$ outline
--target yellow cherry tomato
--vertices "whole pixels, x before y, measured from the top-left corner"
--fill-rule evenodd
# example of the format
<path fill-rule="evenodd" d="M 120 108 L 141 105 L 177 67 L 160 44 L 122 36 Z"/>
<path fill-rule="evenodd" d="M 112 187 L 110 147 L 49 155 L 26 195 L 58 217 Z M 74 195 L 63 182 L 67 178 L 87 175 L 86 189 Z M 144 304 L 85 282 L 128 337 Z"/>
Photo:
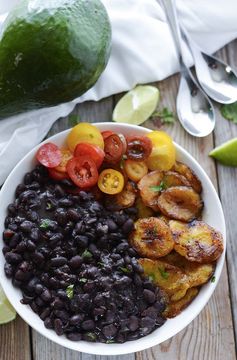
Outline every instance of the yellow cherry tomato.
<path fill-rule="evenodd" d="M 145 136 L 149 137 L 152 142 L 153 148 L 152 147 L 152 152 L 147 161 L 148 168 L 151 170 L 159 170 L 166 171 L 170 169 L 171 169 L 175 162 L 176 154 L 175 146 L 174 145 L 171 137 L 166 133 L 162 131 L 153 131 Z"/>
<path fill-rule="evenodd" d="M 136 161 L 128 159 L 124 163 L 124 168 L 128 178 L 135 182 L 137 182 L 143 178 L 148 172 L 148 168 L 145 162 L 146 161 Z"/>
<path fill-rule="evenodd" d="M 123 189 L 124 185 L 124 178 L 122 174 L 118 171 L 113 169 L 105 169 L 100 173 L 98 181 L 98 186 L 101 191 L 107 194 L 113 195 L 116 194 L 120 193 Z"/>
<path fill-rule="evenodd" d="M 72 153 L 78 143 L 88 143 L 99 146 L 100 148 L 104 149 L 104 141 L 102 136 L 100 132 L 97 127 L 88 123 L 79 123 L 79 124 L 72 128 L 67 138 L 67 143 L 69 148 Z"/>
<path fill-rule="evenodd" d="M 73 156 L 71 152 L 69 151 L 71 150 L 65 149 L 60 149 L 62 157 L 60 164 L 55 168 L 53 168 L 57 171 L 62 172 L 60 173 L 65 173 L 66 171 L 66 167 L 67 163 Z"/>

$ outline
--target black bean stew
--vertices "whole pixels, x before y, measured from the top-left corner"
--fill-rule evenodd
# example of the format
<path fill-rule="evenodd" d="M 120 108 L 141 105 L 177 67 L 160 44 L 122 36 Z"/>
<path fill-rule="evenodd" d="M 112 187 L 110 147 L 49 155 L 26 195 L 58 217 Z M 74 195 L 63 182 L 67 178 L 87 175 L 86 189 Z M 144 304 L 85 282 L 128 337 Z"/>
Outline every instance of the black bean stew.
<path fill-rule="evenodd" d="M 134 207 L 123 211 L 111 212 L 89 192 L 81 192 L 77 194 L 68 193 L 72 185 L 69 181 L 55 182 L 48 177 L 47 169 L 38 165 L 32 172 L 25 175 L 24 182 L 17 187 L 15 201 L 8 206 L 8 215 L 5 220 L 5 230 L 3 236 L 5 244 L 3 251 L 6 260 L 5 267 L 5 275 L 12 280 L 13 285 L 20 288 L 23 294 L 22 303 L 27 304 L 40 316 L 46 328 L 54 329 L 58 335 L 65 334 L 68 339 L 76 341 L 80 340 L 95 341 L 106 343 L 119 343 L 137 339 L 150 333 L 166 321 L 162 316 L 165 306 L 165 302 L 160 291 L 146 278 L 142 277 L 143 270 L 136 260 L 137 254 L 127 241 L 128 235 L 133 228 L 133 217 L 137 213 Z"/>

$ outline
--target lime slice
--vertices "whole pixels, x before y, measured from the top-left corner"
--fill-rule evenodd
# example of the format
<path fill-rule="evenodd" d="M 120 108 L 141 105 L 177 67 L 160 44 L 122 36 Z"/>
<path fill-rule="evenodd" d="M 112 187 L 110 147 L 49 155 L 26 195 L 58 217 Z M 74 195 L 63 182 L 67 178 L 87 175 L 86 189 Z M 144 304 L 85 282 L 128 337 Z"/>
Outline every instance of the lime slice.
<path fill-rule="evenodd" d="M 210 156 L 214 158 L 224 165 L 231 166 L 237 166 L 237 138 L 235 138 L 233 139 L 228 141 L 217 147 L 210 152 L 209 155 Z"/>
<path fill-rule="evenodd" d="M 155 110 L 158 104 L 159 98 L 159 91 L 156 87 L 147 85 L 139 85 L 132 90 L 125 94 L 119 101 L 115 107 L 113 114 L 113 121 L 118 122 L 127 123 L 135 125 L 139 125 L 146 121 L 152 114 Z"/>
<path fill-rule="evenodd" d="M 16 317 L 16 312 L 15 310 L 9 302 L 6 297 L 1 287 L 0 288 L 0 325 L 5 324 L 15 319 Z"/>

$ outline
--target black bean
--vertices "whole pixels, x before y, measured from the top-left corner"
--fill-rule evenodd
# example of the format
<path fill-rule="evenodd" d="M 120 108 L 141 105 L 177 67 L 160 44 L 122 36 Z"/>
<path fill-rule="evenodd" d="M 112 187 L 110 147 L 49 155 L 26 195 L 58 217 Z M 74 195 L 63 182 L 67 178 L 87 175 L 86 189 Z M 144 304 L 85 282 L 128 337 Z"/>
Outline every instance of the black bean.
<path fill-rule="evenodd" d="M 20 241 L 21 239 L 20 235 L 18 234 L 14 234 L 11 238 L 9 242 L 9 245 L 11 249 L 17 248 L 16 247 Z"/>
<path fill-rule="evenodd" d="M 55 195 L 59 197 L 61 197 L 65 196 L 65 192 L 63 188 L 59 185 L 56 185 L 55 188 Z"/>
<path fill-rule="evenodd" d="M 123 233 L 127 234 L 131 232 L 134 228 L 134 224 L 132 219 L 129 219 L 123 224 L 122 229 Z"/>
<path fill-rule="evenodd" d="M 112 232 L 116 231 L 118 228 L 117 224 L 111 219 L 107 219 L 106 222 L 108 226 L 109 231 Z"/>
<path fill-rule="evenodd" d="M 54 326 L 53 325 L 52 319 L 48 317 L 44 320 L 44 326 L 48 329 L 53 329 Z"/>
<path fill-rule="evenodd" d="M 43 301 L 47 302 L 51 301 L 51 296 L 50 291 L 46 289 L 47 290 L 45 290 L 41 293 L 41 297 Z"/>
<path fill-rule="evenodd" d="M 44 288 L 42 284 L 38 284 L 35 286 L 35 290 L 36 294 L 40 295 L 43 291 Z"/>
<path fill-rule="evenodd" d="M 69 209 L 67 212 L 67 218 L 72 221 L 78 221 L 80 218 L 80 214 L 74 209 Z"/>
<path fill-rule="evenodd" d="M 5 258 L 8 263 L 12 264 L 16 264 L 22 261 L 22 256 L 16 253 L 10 252 L 9 252 L 5 254 Z"/>
<path fill-rule="evenodd" d="M 107 339 L 111 339 L 115 337 L 117 332 L 117 328 L 112 324 L 108 325 L 107 325 L 103 327 L 102 331 L 104 335 Z"/>
<path fill-rule="evenodd" d="M 8 263 L 5 263 L 4 267 L 4 271 L 7 278 L 11 278 L 12 277 L 14 273 L 14 269 L 12 265 Z"/>
<path fill-rule="evenodd" d="M 59 267 L 67 263 L 67 258 L 60 256 L 53 258 L 50 260 L 50 263 L 51 267 Z"/>
<path fill-rule="evenodd" d="M 43 307 L 45 304 L 43 300 L 39 297 L 38 296 L 35 300 L 35 302 L 39 307 Z"/>
<path fill-rule="evenodd" d="M 130 331 L 136 331 L 138 329 L 139 325 L 139 321 L 137 317 L 133 315 L 129 317 L 128 328 L 129 326 Z"/>
<path fill-rule="evenodd" d="M 95 324 L 93 320 L 86 320 L 82 322 L 81 327 L 82 329 L 87 331 L 94 330 L 95 326 Z"/>
<path fill-rule="evenodd" d="M 28 240 L 27 245 L 27 250 L 30 252 L 32 252 L 36 250 L 36 245 L 30 240 Z"/>
<path fill-rule="evenodd" d="M 51 277 L 49 280 L 49 287 L 55 289 L 59 288 L 59 282 L 55 277 Z"/>
<path fill-rule="evenodd" d="M 80 324 L 81 324 L 84 319 L 85 315 L 83 314 L 76 314 L 78 315 L 74 315 L 69 319 L 69 323 L 72 325 L 75 325 L 76 326 Z"/>
<path fill-rule="evenodd" d="M 59 336 L 63 335 L 63 324 L 61 320 L 57 318 L 57 319 L 54 320 L 54 328 L 58 336 L 59 334 Z"/>
<path fill-rule="evenodd" d="M 50 315 L 51 311 L 52 310 L 48 307 L 44 309 L 40 314 L 41 321 L 42 319 L 43 321 Z"/>
<path fill-rule="evenodd" d="M 117 252 L 120 253 L 124 253 L 129 247 L 129 246 L 127 242 L 123 242 L 119 244 L 116 248 Z"/>
<path fill-rule="evenodd" d="M 8 252 L 10 252 L 10 250 L 11 250 L 9 246 L 4 246 L 2 250 L 3 255 L 6 256 L 4 255 Z"/>
<path fill-rule="evenodd" d="M 57 291 L 57 294 L 60 299 L 64 300 L 68 300 L 68 297 L 65 291 L 60 289 L 60 290 Z"/>
<path fill-rule="evenodd" d="M 79 235 L 75 237 L 75 242 L 77 246 L 83 249 L 87 247 L 88 245 L 88 237 L 83 235 Z"/>
<path fill-rule="evenodd" d="M 141 332 L 143 336 L 144 336 L 150 333 L 155 327 L 156 323 L 156 319 L 148 317 L 148 316 L 141 318 L 141 325 L 140 323 L 141 328 Z"/>
<path fill-rule="evenodd" d="M 58 204 L 59 206 L 64 207 L 71 207 L 73 205 L 73 201 L 69 200 L 71 199 L 65 198 L 63 199 L 59 199 Z"/>
<path fill-rule="evenodd" d="M 77 255 L 73 257 L 72 257 L 69 262 L 69 266 L 73 269 L 78 269 L 81 265 L 83 262 L 83 258 L 82 260 L 81 256 Z"/>
<path fill-rule="evenodd" d="M 82 339 L 82 335 L 80 333 L 76 332 L 71 332 L 70 334 L 69 332 L 66 336 L 69 340 L 74 341 L 78 341 Z"/>
<path fill-rule="evenodd" d="M 144 289 L 143 292 L 144 299 L 148 302 L 146 303 L 152 304 L 154 303 L 156 298 L 154 292 L 152 292 L 152 291 L 148 289 Z"/>
<path fill-rule="evenodd" d="M 45 260 L 44 256 L 41 252 L 35 251 L 36 252 L 32 254 L 32 259 L 34 263 L 38 265 L 42 264 Z"/>
<path fill-rule="evenodd" d="M 64 310 L 54 310 L 54 313 L 57 318 L 60 318 L 63 322 L 67 322 L 69 318 L 69 316 L 68 312 L 67 312 Z"/>

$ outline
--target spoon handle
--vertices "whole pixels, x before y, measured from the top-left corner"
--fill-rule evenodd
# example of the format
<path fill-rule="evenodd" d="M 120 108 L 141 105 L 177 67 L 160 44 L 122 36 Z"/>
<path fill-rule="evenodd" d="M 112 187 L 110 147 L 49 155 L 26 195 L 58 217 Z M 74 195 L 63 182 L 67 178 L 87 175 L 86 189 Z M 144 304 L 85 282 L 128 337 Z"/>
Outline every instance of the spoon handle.
<path fill-rule="evenodd" d="M 172 34 L 174 41 L 176 49 L 181 70 L 182 71 L 188 70 L 187 69 L 185 64 L 184 64 L 182 52 L 181 37 L 181 33 L 180 26 L 178 21 L 176 7 L 175 0 L 160 0 L 165 11 L 168 23 L 169 23 Z"/>

